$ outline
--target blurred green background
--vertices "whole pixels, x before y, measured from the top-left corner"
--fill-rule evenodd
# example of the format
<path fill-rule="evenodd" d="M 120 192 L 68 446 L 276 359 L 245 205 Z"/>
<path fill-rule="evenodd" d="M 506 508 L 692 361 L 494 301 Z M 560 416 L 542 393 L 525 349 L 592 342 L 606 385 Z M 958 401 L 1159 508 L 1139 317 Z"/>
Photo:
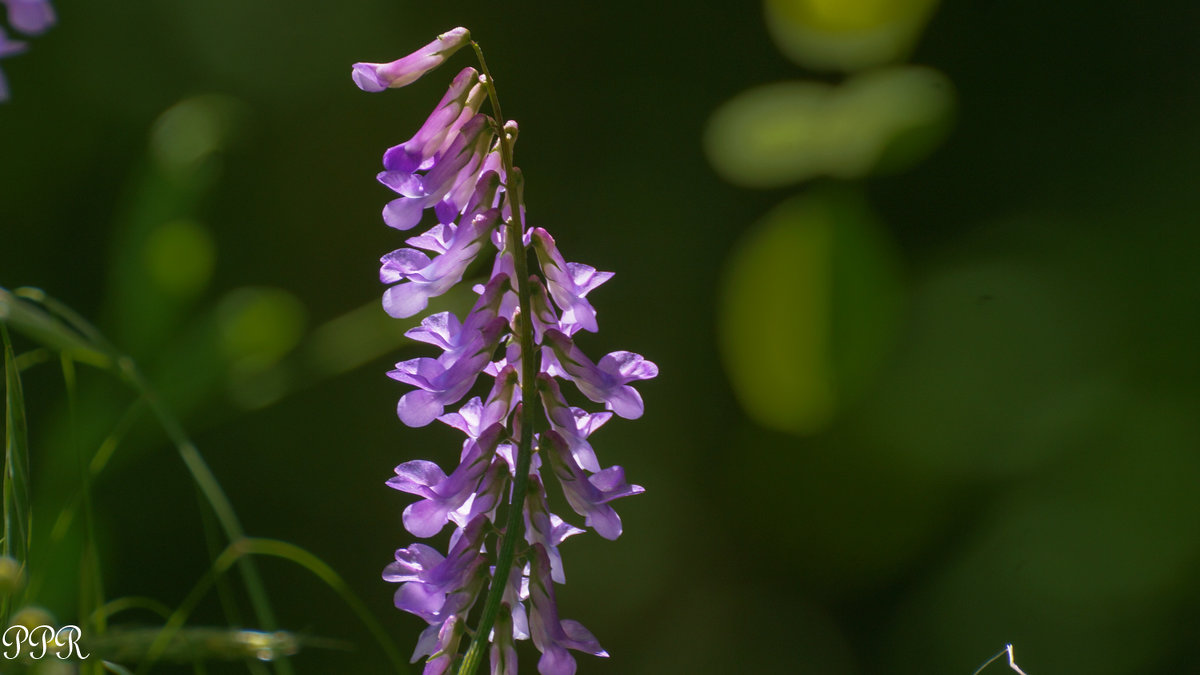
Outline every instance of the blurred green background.
<path fill-rule="evenodd" d="M 393 60 L 456 25 L 468 26 L 485 50 L 507 114 L 518 121 L 530 222 L 552 231 L 567 257 L 617 274 L 593 295 L 602 331 L 581 341 L 592 356 L 627 348 L 658 362 L 663 375 L 640 386 L 648 413 L 638 422 L 614 421 L 593 439 L 603 464 L 619 463 L 648 493 L 619 505 L 626 532 L 616 543 L 580 536 L 563 547 L 570 582 L 558 591 L 562 616 L 584 621 L 614 657 L 579 657 L 580 673 L 969 673 L 1008 641 L 1030 675 L 1198 672 L 1200 625 L 1200 312 L 1200 46 L 1196 3 L 884 2 L 655 3 L 582 4 L 140 0 L 120 3 L 56 2 L 60 24 L 3 66 L 14 99 L 0 107 L 0 286 L 38 286 L 96 321 L 148 374 L 197 441 L 252 535 L 292 541 L 329 562 L 371 606 L 407 656 L 423 623 L 394 609 L 380 570 L 410 538 L 399 521 L 408 498 L 383 486 L 396 464 L 419 457 L 452 464 L 459 442 L 449 428 L 405 429 L 393 412 L 403 388 L 383 375 L 393 362 L 428 353 L 378 310 L 377 258 L 402 242 L 378 217 L 390 193 L 373 180 L 382 150 L 411 136 L 468 54 L 403 91 L 367 96 L 350 83 L 351 62 Z M 135 413 L 121 448 L 96 488 L 108 596 L 149 595 L 175 606 L 209 564 L 191 479 L 155 424 Z M 64 493 L 61 446 L 99 442 L 118 425 L 133 396 L 109 378 L 82 367 L 74 422 L 68 425 L 61 378 L 52 365 L 27 371 L 36 501 Z M 353 642 L 356 651 L 307 650 L 295 660 L 298 673 L 386 672 L 384 657 L 330 588 L 285 561 L 260 562 L 283 625 L 294 631 Z M 72 582 L 46 588 L 46 605 L 69 618 Z M 761 101 L 739 112 L 725 106 L 751 89 Z M 222 622 L 213 598 L 196 621 Z"/>

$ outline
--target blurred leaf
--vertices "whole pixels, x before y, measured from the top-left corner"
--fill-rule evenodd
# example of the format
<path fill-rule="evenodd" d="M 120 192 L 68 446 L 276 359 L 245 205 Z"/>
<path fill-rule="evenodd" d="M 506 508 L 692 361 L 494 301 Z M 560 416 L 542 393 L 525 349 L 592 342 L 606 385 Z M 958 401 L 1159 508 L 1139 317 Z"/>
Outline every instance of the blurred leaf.
<path fill-rule="evenodd" d="M 902 296 L 896 257 L 886 234 L 857 193 L 829 189 L 789 200 L 766 216 L 734 254 L 725 277 L 719 320 L 722 354 L 736 395 L 749 415 L 760 424 L 776 429 L 799 433 L 815 432 L 829 422 L 839 405 L 856 393 L 869 379 L 891 341 Z"/>
<path fill-rule="evenodd" d="M 949 128 L 954 103 L 952 87 L 944 75 L 923 67 L 901 66 L 861 74 L 836 87 L 813 82 L 795 81 L 757 87 L 742 93 L 719 107 L 710 120 L 705 135 L 705 149 L 714 168 L 729 181 L 749 187 L 774 187 L 825 175 L 851 179 L 883 170 L 899 170 L 926 156 L 944 137 Z"/>
<path fill-rule="evenodd" d="M 828 69 L 850 71 L 881 65 L 900 59 L 908 54 L 936 5 L 936 0 L 765 0 L 766 23 L 776 43 L 785 54 L 802 66 L 822 70 Z"/>

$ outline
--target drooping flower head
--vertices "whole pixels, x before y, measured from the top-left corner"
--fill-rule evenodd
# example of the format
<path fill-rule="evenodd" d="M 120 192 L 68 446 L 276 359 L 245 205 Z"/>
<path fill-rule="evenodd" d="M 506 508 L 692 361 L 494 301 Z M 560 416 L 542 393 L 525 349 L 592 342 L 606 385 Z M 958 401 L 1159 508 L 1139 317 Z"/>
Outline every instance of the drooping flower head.
<path fill-rule="evenodd" d="M 30 36 L 35 36 L 44 32 L 54 24 L 56 17 L 49 0 L 0 0 L 0 5 L 4 5 L 8 24 L 17 32 Z M 25 50 L 25 43 L 13 40 L 0 27 L 0 59 L 17 54 Z M 2 72 L 0 72 L 0 102 L 9 99 L 7 83 Z"/>
<path fill-rule="evenodd" d="M 622 534 L 622 523 L 611 502 L 644 490 L 628 482 L 621 466 L 602 467 L 589 437 L 614 415 L 633 420 L 644 414 L 642 397 L 630 384 L 657 376 L 657 366 L 632 352 L 616 351 L 594 361 L 573 342 L 578 331 L 598 332 L 596 312 L 587 296 L 613 275 L 566 259 L 547 230 L 527 227 L 520 170 L 512 163 L 517 125 L 500 118 L 493 84 L 480 55 L 482 74 L 469 66 L 460 71 L 426 121 L 411 138 L 386 150 L 377 180 L 396 195 L 383 209 L 384 224 L 404 233 L 424 228 L 380 260 L 384 310 L 397 319 L 414 316 L 480 266 L 491 271 L 486 282 L 473 286 L 479 298 L 463 318 L 446 311 L 426 316 L 407 336 L 437 347 L 442 354 L 399 362 L 387 375 L 414 388 L 398 398 L 397 413 L 403 423 L 416 428 L 439 420 L 465 434 L 457 467 L 448 473 L 435 462 L 418 459 L 399 464 L 387 485 L 420 498 L 403 511 L 403 526 L 416 537 L 430 537 L 454 524 L 446 556 L 419 542 L 398 550 L 383 578 L 400 584 L 394 604 L 428 622 L 412 658 L 427 657 L 425 675 L 441 674 L 459 662 L 459 672 L 472 672 L 485 649 L 490 655 L 493 675 L 516 675 L 516 640 L 531 639 L 542 654 L 537 670 L 544 675 L 572 675 L 576 664 L 568 649 L 607 657 L 592 633 L 577 622 L 559 619 L 553 586 L 566 580 L 560 545 L 583 530 L 550 511 L 544 466 L 583 526 L 610 540 Z M 372 92 L 409 85 L 470 42 L 468 30 L 457 27 L 406 57 L 388 63 L 355 63 L 352 78 L 361 89 Z M 573 383 L 579 399 L 604 406 L 592 411 L 570 404 L 560 382 Z M 465 654 L 459 655 L 459 640 L 476 612 L 480 620 Z M 467 398 L 481 378 L 490 383 L 486 397 Z M 490 589 L 481 610 L 477 601 L 484 586 Z M 491 100 L 491 113 L 480 111 L 485 98 Z M 502 502 L 508 503 L 504 518 L 498 518 Z"/>

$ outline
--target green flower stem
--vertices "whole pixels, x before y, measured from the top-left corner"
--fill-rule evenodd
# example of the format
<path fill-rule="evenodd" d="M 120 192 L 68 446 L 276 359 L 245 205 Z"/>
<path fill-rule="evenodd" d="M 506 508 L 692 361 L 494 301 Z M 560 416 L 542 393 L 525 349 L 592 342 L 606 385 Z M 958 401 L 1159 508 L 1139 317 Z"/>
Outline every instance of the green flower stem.
<path fill-rule="evenodd" d="M 505 587 L 514 561 L 516 545 L 523 536 L 523 506 L 528 487 L 528 477 L 532 459 L 534 422 L 539 408 L 536 388 L 537 366 L 535 357 L 533 329 L 531 318 L 533 314 L 527 255 L 523 242 L 523 226 L 521 221 L 522 179 L 518 169 L 514 168 L 512 140 L 503 130 L 504 120 L 492 78 L 478 44 L 472 41 L 472 46 L 477 54 L 499 130 L 501 158 L 506 178 L 505 200 L 512 214 L 506 225 L 506 246 L 513 255 L 519 305 L 516 323 L 519 333 L 521 356 L 521 387 L 522 399 L 515 476 L 507 514 L 507 521 L 496 561 L 495 570 L 479 623 L 469 647 L 457 671 L 457 675 L 474 675 L 488 646 L 488 638 L 496 619 Z"/>

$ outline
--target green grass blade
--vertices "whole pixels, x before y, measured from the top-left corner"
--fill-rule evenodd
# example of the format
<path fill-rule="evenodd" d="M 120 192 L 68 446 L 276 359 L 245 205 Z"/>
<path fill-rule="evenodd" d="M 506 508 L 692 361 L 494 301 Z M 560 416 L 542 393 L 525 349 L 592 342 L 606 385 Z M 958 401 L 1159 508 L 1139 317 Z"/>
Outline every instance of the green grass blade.
<path fill-rule="evenodd" d="M 3 553 L 23 564 L 28 560 L 29 545 L 32 526 L 29 489 L 29 451 L 25 405 L 20 376 L 6 325 L 0 324 L 0 339 L 3 343 L 3 353 L 5 380 L 5 459 L 3 481 L 3 506 L 4 528 Z M 6 598 L 3 615 L 7 626 L 8 608 Z"/>
<path fill-rule="evenodd" d="M 127 596 L 112 600 L 98 608 L 93 616 L 89 617 L 89 622 L 95 624 L 100 621 L 107 621 L 113 616 L 119 613 L 134 610 L 141 610 L 150 612 L 165 620 L 171 615 L 172 611 L 166 604 L 154 598 L 138 596 Z"/>
<path fill-rule="evenodd" d="M 347 605 L 359 618 L 385 653 L 397 673 L 404 675 L 411 671 L 384 629 L 367 608 L 335 571 L 314 555 L 296 545 L 276 540 L 246 538 L 230 544 L 214 562 L 207 573 L 200 579 L 167 622 L 147 651 L 147 659 L 138 669 L 139 674 L 147 673 L 156 660 L 161 657 L 176 635 L 183 627 L 191 613 L 212 587 L 218 577 L 223 574 L 238 561 L 252 555 L 262 555 L 282 558 L 293 562 L 306 569 L 336 592 Z"/>
<path fill-rule="evenodd" d="M 111 360 L 104 351 L 84 337 L 28 300 L 31 296 L 35 298 L 42 292 L 32 289 L 20 289 L 16 294 L 0 286 L 0 323 L 7 325 L 35 342 L 60 352 L 69 354 L 76 360 L 103 368 L 111 367 Z"/>

